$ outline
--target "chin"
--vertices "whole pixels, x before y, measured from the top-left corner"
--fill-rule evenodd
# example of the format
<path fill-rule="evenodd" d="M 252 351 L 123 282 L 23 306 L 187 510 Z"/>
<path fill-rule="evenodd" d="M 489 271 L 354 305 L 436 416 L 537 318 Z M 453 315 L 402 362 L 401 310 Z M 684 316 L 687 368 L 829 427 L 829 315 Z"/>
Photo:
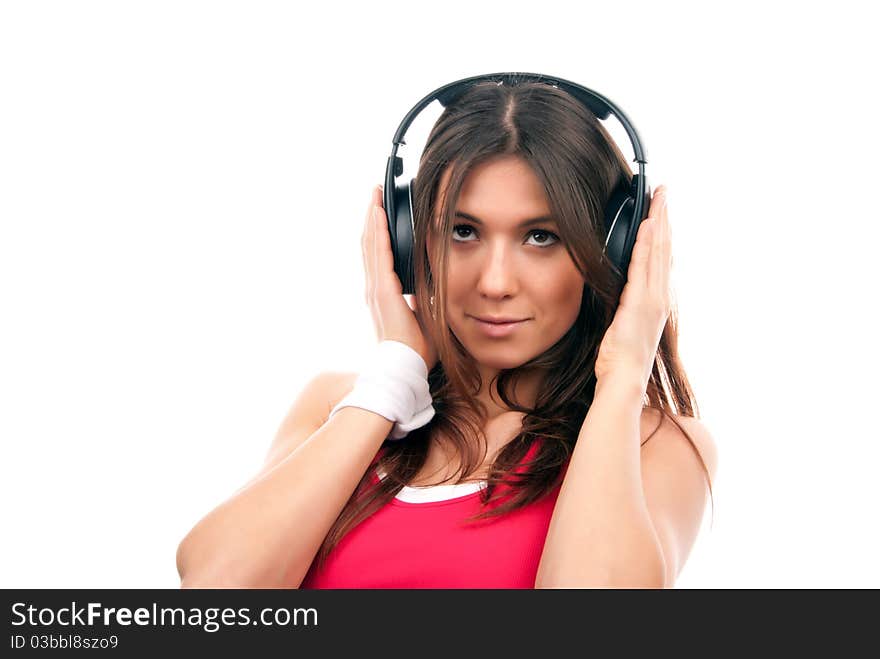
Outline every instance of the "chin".
<path fill-rule="evenodd" d="M 460 342 L 472 359 L 481 365 L 489 369 L 508 370 L 516 368 L 520 366 L 541 353 L 545 349 L 538 346 L 523 345 L 527 343 L 521 340 L 517 342 L 491 339 L 487 340 L 472 340 Z"/>

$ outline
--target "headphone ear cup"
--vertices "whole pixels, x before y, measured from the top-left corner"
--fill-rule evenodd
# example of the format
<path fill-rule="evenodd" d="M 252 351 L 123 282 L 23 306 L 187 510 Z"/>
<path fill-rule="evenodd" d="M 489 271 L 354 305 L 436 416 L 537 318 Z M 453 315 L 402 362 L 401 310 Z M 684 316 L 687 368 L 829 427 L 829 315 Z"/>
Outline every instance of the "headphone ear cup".
<path fill-rule="evenodd" d="M 395 184 L 393 188 L 390 211 L 387 215 L 389 224 L 389 232 L 394 260 L 394 270 L 402 284 L 403 294 L 414 294 L 414 265 L 413 261 L 414 247 L 414 237 L 412 203 L 412 190 L 416 179 L 411 179 L 410 183 Z"/>
<path fill-rule="evenodd" d="M 624 284 L 626 281 L 632 253 L 642 218 L 635 218 L 637 205 L 631 187 L 622 181 L 614 190 L 605 209 L 604 218 L 606 233 L 605 253 L 611 263 L 617 270 Z"/>

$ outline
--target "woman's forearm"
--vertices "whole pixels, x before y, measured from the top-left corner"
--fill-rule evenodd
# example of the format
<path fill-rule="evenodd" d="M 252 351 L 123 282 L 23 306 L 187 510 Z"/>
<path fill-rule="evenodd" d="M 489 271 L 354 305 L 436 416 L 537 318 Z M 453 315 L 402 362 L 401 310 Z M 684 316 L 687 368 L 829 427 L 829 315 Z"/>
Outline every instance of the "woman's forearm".
<path fill-rule="evenodd" d="M 239 587 L 254 588 L 299 587 L 325 537 L 392 428 L 392 422 L 375 413 L 355 407 L 344 407 L 294 451 L 267 473 L 244 487 L 202 519 L 182 541 L 179 551 L 182 587 Z"/>
<path fill-rule="evenodd" d="M 661 546 L 653 527 L 642 489 L 640 450 L 640 421 L 642 406 L 642 392 L 635 379 L 620 379 L 597 385 L 596 394 L 583 424 L 553 512 L 536 579 L 536 588 L 635 587 L 662 587 L 665 572 Z"/>

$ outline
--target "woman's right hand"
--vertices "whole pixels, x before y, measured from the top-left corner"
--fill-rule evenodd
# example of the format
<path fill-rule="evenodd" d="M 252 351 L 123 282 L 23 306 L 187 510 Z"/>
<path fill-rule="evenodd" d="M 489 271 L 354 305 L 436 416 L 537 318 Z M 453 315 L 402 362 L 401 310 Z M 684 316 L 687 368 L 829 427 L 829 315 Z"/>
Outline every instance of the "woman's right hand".
<path fill-rule="evenodd" d="M 430 372 L 438 360 L 437 352 L 425 328 L 424 315 L 418 307 L 415 295 L 410 296 L 411 302 L 404 297 L 402 284 L 394 269 L 393 257 L 386 215 L 382 205 L 382 187 L 377 185 L 373 190 L 361 242 L 365 269 L 365 297 L 373 318 L 378 340 L 393 340 L 406 344 L 421 356 Z"/>

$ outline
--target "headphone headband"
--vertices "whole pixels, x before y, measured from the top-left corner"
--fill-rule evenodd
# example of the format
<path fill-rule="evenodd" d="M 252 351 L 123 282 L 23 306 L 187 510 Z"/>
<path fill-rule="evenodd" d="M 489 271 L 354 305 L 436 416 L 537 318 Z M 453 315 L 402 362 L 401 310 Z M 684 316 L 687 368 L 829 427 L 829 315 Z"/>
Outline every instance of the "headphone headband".
<path fill-rule="evenodd" d="M 411 124 L 424 108 L 436 99 L 445 107 L 451 104 L 473 85 L 485 81 L 510 84 L 526 81 L 545 83 L 559 88 L 571 94 L 590 110 L 598 119 L 605 119 L 612 113 L 623 126 L 630 140 L 635 155 L 634 162 L 647 163 L 646 151 L 633 124 L 622 110 L 610 100 L 601 94 L 572 81 L 536 73 L 520 72 L 500 72 L 469 77 L 439 87 L 420 100 L 404 117 L 394 135 L 391 157 L 395 164 L 394 176 L 402 175 L 402 163 L 396 156 L 398 146 L 405 143 L 405 134 Z"/>

